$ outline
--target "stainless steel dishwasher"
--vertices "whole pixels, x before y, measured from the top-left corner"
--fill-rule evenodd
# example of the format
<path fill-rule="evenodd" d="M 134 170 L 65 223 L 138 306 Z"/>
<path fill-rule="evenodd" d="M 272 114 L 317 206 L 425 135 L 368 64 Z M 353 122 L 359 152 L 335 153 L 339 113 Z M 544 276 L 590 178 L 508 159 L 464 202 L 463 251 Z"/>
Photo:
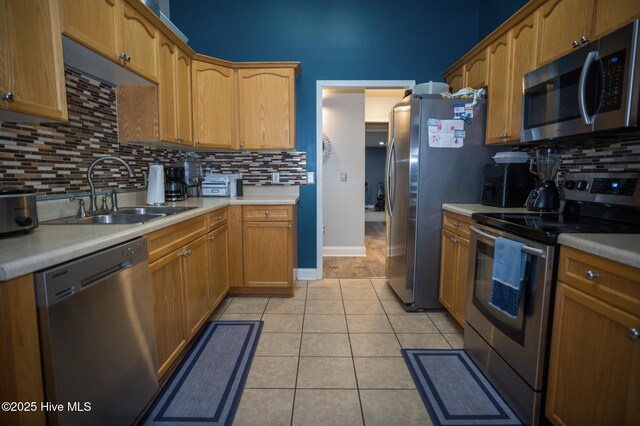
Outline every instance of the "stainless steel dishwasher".
<path fill-rule="evenodd" d="M 34 274 L 45 380 L 45 401 L 57 405 L 57 410 L 47 410 L 48 423 L 64 425 L 97 425 L 132 424 L 158 389 L 152 298 L 148 265 L 148 252 L 146 239 L 140 238 Z"/>

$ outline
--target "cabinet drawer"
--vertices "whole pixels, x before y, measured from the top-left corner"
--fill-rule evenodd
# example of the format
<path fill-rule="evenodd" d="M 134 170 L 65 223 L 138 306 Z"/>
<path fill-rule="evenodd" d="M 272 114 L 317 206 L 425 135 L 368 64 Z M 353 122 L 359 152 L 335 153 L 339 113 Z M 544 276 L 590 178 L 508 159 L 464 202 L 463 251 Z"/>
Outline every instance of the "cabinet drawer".
<path fill-rule="evenodd" d="M 569 285 L 625 311 L 636 314 L 640 311 L 640 271 L 635 268 L 568 247 L 562 246 L 560 252 L 559 271 L 558 280 L 565 282 Z"/>
<path fill-rule="evenodd" d="M 293 206 L 289 205 L 267 205 L 263 206 L 243 206 L 243 221 L 250 222 L 289 221 L 293 220 Z"/>
<path fill-rule="evenodd" d="M 227 223 L 227 207 L 222 209 L 216 210 L 208 214 L 208 223 L 209 231 L 216 229 Z"/>
<path fill-rule="evenodd" d="M 154 232 L 148 235 L 149 253 L 149 263 L 192 241 L 207 232 L 207 215 L 203 215 L 177 224 Z"/>
<path fill-rule="evenodd" d="M 472 222 L 470 218 L 454 213 L 448 211 L 444 211 L 443 220 L 443 228 L 464 237 L 468 239 L 470 238 L 470 231 L 469 227 Z"/>

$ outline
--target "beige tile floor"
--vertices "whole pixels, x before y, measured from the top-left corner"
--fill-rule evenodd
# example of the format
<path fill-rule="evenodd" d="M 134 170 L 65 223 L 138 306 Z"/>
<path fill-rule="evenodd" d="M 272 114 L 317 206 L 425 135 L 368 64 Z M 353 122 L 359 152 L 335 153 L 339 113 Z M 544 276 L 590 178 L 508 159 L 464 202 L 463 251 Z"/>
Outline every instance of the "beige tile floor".
<path fill-rule="evenodd" d="M 427 425 L 432 424 L 400 352 L 400 348 L 460 348 L 462 344 L 461 330 L 445 312 L 407 313 L 384 279 L 326 279 L 312 282 L 298 281 L 295 298 L 263 297 L 228 297 L 213 315 L 214 320 L 264 320 L 264 327 L 233 425 Z"/>

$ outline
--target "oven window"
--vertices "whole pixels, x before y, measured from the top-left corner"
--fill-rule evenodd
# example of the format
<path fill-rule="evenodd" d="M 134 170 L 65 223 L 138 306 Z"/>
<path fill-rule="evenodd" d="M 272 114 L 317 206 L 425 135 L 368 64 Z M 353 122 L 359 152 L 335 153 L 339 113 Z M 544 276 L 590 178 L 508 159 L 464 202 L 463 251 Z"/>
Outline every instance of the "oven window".
<path fill-rule="evenodd" d="M 524 97 L 524 129 L 529 129 L 570 120 L 580 119 L 580 115 L 578 102 L 579 82 L 581 72 L 580 68 L 567 73 L 525 90 Z"/>
<path fill-rule="evenodd" d="M 473 304 L 483 315 L 487 319 L 496 327 L 512 339 L 522 345 L 524 341 L 525 320 L 524 310 L 523 306 L 525 305 L 527 289 L 522 292 L 523 296 L 519 306 L 517 318 L 513 319 L 505 315 L 489 305 L 489 299 L 491 291 L 492 281 L 492 274 L 494 251 L 494 247 L 478 239 L 476 249 L 475 268 L 473 288 Z M 532 266 L 530 261 L 527 269 Z M 528 283 L 525 277 L 525 285 Z"/>

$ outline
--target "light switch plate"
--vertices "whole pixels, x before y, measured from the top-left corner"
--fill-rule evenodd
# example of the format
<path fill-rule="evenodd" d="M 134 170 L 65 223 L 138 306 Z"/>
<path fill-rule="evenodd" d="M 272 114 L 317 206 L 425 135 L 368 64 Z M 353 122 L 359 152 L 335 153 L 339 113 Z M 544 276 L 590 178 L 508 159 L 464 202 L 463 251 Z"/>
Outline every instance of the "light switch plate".
<path fill-rule="evenodd" d="M 313 172 L 307 172 L 307 184 L 314 184 L 315 182 L 315 173 Z"/>
<path fill-rule="evenodd" d="M 272 172 L 272 183 L 280 183 L 280 179 L 279 172 Z"/>
<path fill-rule="evenodd" d="M 341 180 L 342 182 L 346 182 L 347 180 L 347 172 L 341 172 Z"/>

